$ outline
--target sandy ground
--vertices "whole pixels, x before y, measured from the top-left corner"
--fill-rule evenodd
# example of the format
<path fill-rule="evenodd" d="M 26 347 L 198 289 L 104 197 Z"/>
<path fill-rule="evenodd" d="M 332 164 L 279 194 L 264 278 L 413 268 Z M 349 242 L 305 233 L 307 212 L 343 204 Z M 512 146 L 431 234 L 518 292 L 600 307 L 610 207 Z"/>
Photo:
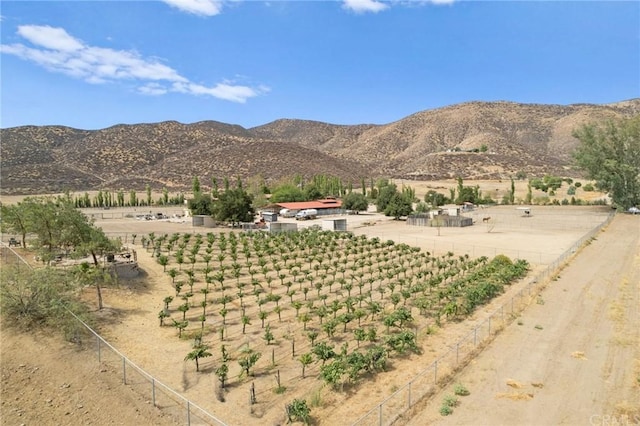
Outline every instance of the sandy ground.
<path fill-rule="evenodd" d="M 248 381 L 229 391 L 226 403 L 220 403 L 214 398 L 215 379 L 211 373 L 213 365 L 205 360 L 200 364 L 205 373 L 196 373 L 192 364 L 182 361 L 189 349 L 190 341 L 176 341 L 174 329 L 157 327 L 157 316 L 170 285 L 170 279 L 139 245 L 139 238 L 146 233 L 208 232 L 177 221 L 141 221 L 133 219 L 106 219 L 95 222 L 113 235 L 121 235 L 126 244 L 131 246 L 131 233 L 138 234 L 137 249 L 140 263 L 146 274 L 145 278 L 121 282 L 119 288 L 105 289 L 103 295 L 106 307 L 101 333 L 116 347 L 132 360 L 165 383 L 231 424 L 280 424 L 283 420 L 283 404 L 271 393 L 259 392 L 257 405 L 251 410 L 238 408 L 246 405 Z M 373 214 L 347 216 L 349 229 L 354 232 L 419 246 L 428 251 L 466 253 L 473 256 L 503 254 L 529 259 L 534 270 L 550 263 L 595 225 L 602 222 L 609 212 L 607 208 L 565 207 L 535 207 L 531 217 L 525 217 L 513 207 L 495 207 L 470 214 L 476 219 L 491 216 L 493 222 L 460 229 L 444 228 L 439 230 L 432 228 L 417 228 Z M 51 349 L 43 355 L 34 350 L 34 341 L 27 336 L 18 336 L 3 330 L 2 340 L 3 396 L 2 418 L 17 419 L 7 424 L 33 423 L 14 416 L 32 401 L 33 418 L 23 412 L 24 419 L 38 418 L 42 424 L 162 424 L 169 421 L 167 416 L 156 419 L 156 410 L 145 411 L 128 413 L 125 409 L 117 410 L 124 420 L 100 415 L 100 408 L 90 409 L 80 421 L 69 421 L 66 412 L 76 410 L 68 397 L 62 414 L 35 404 L 40 398 L 39 389 L 22 386 L 20 380 L 21 365 L 46 366 L 51 378 L 33 376 L 33 382 L 70 383 L 64 358 L 71 349 L 64 344 L 50 339 L 43 346 Z M 430 349 L 422 354 L 395 361 L 393 369 L 353 392 L 338 394 L 320 389 L 320 382 L 312 378 L 299 379 L 299 365 L 281 371 L 288 387 L 287 397 L 319 395 L 322 405 L 311 410 L 318 424 L 349 424 L 373 407 L 436 358 L 453 341 L 466 333 L 510 296 L 505 294 L 491 305 L 479 310 L 467 321 L 448 325 L 430 338 Z M 95 383 L 81 388 L 85 398 L 100 399 L 105 406 L 140 408 L 128 400 L 132 398 L 148 408 L 148 396 L 131 395 L 131 389 L 121 384 L 116 363 L 98 365 L 95 355 L 86 352 L 73 352 L 81 358 L 73 361 L 88 368 L 86 375 L 78 368 L 72 372 L 78 383 Z M 613 252 L 607 264 L 612 270 L 637 260 L 638 235 L 624 247 L 636 247 L 635 251 L 618 250 L 618 258 L 613 254 L 616 244 L 599 249 Z M 510 422 L 477 421 L 485 412 L 476 412 L 464 421 L 462 409 L 479 390 L 469 382 L 472 393 L 449 419 L 458 424 L 518 424 L 514 417 Z M 568 330 L 556 329 L 545 321 L 539 321 L 543 329 L 539 330 L 523 316 L 523 326 L 518 328 L 534 336 L 562 337 Z M 576 299 L 563 301 L 564 310 L 579 315 L 584 291 L 565 292 Z M 414 424 L 427 424 L 441 419 L 437 413 L 438 400 L 434 400 L 424 407 L 424 415 L 432 416 Z M 266 369 L 255 380 L 259 389 L 273 386 L 273 371 Z M 613 222 L 623 228 L 635 225 L 635 217 L 623 216 Z M 532 372 L 527 369 L 508 377 L 526 384 Z M 574 278 L 574 282 L 585 282 L 598 271 L 586 268 L 584 273 Z M 604 346 L 613 336 L 614 328 L 598 330 Z M 5 390 L 21 389 L 21 401 L 5 397 Z M 583 351 L 587 359 L 593 359 L 589 348 L 582 349 L 577 343 L 570 353 Z M 548 299 L 544 305 L 534 305 L 530 310 L 552 307 L 557 298 Z M 611 369 L 629 381 L 629 370 L 619 371 L 613 363 Z M 638 274 L 628 277 L 631 290 L 638 281 Z M 88 290 L 85 296 L 91 302 L 96 295 Z M 621 231 L 623 237 L 632 239 L 634 234 Z M 111 384 L 102 389 L 107 373 Z M 299 224 L 306 227 L 320 221 L 310 221 Z M 561 368 L 568 369 L 575 358 Z M 313 375 L 315 367 L 309 367 L 309 376 Z M 588 250 L 600 244 L 601 237 Z M 516 292 L 524 283 L 512 287 Z M 158 356 L 158 347 L 162 347 L 162 356 Z M 636 318 L 638 301 L 636 288 Z M 34 354 L 25 357 L 17 353 Z M 114 370 L 112 374 L 100 369 Z"/>
<path fill-rule="evenodd" d="M 89 355 L 75 344 L 62 341 L 60 337 L 41 334 L 18 334 L 13 330 L 3 327 L 2 331 L 0 408 L 1 424 L 8 425 L 177 425 L 182 423 L 151 405 L 149 400 L 121 382 L 120 376 L 108 366 L 97 362 L 96 358 Z"/>
<path fill-rule="evenodd" d="M 460 403 L 451 416 L 443 417 L 438 413 L 443 397 L 452 394 L 453 385 L 438 394 L 407 424 L 506 425 L 578 424 L 587 425 L 640 425 L 640 223 L 636 217 L 619 215 L 565 270 L 541 294 L 538 302 L 524 312 L 518 321 L 511 324 L 456 380 L 468 388 L 470 395 L 459 397 Z"/>

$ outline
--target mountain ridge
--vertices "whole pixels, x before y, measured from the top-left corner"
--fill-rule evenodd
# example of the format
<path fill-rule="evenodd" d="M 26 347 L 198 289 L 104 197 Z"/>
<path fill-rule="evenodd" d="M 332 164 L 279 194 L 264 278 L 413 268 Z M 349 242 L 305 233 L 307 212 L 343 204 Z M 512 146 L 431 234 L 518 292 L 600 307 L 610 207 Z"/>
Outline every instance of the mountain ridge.
<path fill-rule="evenodd" d="M 258 176 L 273 181 L 297 174 L 309 177 L 315 174 L 333 175 L 356 184 L 363 178 L 388 177 L 412 179 L 473 178 L 502 178 L 523 171 L 529 175 L 556 174 L 576 176 L 580 173 L 572 168 L 572 153 L 579 142 L 571 134 L 583 124 L 613 120 L 640 114 L 640 98 L 608 104 L 577 104 L 563 105 L 525 104 L 508 101 L 471 101 L 418 112 L 387 124 L 339 125 L 310 120 L 280 119 L 248 129 L 238 125 L 209 120 L 186 124 L 172 120 L 156 123 L 120 124 L 97 130 L 76 129 L 66 126 L 24 126 L 1 129 L 0 192 L 4 194 L 22 194 L 101 189 L 141 189 L 147 184 L 158 189 L 181 190 L 189 189 L 193 176 L 198 176 L 206 186 L 213 176 L 219 180 Z"/>

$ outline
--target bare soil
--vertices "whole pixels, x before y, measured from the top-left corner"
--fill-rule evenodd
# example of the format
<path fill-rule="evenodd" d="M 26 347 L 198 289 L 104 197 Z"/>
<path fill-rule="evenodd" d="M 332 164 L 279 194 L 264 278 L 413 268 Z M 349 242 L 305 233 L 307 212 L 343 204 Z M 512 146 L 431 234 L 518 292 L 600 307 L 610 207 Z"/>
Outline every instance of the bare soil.
<path fill-rule="evenodd" d="M 407 425 L 439 424 L 533 424 L 640 425 L 640 269 L 640 223 L 636 217 L 619 215 L 598 237 L 577 256 L 541 294 L 537 303 L 525 310 L 517 322 L 513 323 L 454 380 L 470 390 L 470 395 L 458 397 L 459 403 L 450 416 L 442 417 L 439 412 L 444 396 L 453 394 L 453 385 L 434 396 Z"/>
<path fill-rule="evenodd" d="M 190 340 L 177 341 L 173 327 L 158 327 L 157 313 L 162 307 L 162 299 L 171 291 L 170 279 L 139 245 L 140 236 L 146 233 L 207 232 L 185 223 L 121 219 L 97 221 L 106 231 L 121 235 L 131 246 L 131 233 L 138 233 L 137 249 L 139 262 L 146 275 L 136 280 L 121 280 L 118 287 L 105 289 L 103 295 L 106 307 L 100 332 L 106 339 L 138 365 L 174 389 L 230 424 L 283 424 L 285 404 L 271 390 L 275 382 L 269 354 L 263 354 L 255 379 L 259 402 L 250 409 L 247 405 L 249 381 L 231 377 L 232 384 L 223 403 L 215 398 L 216 379 L 213 374 L 214 362 L 201 360 L 201 372 L 196 374 L 193 362 L 183 360 L 190 347 Z M 35 418 L 41 424 L 171 424 L 172 418 L 150 406 L 148 395 L 140 395 L 121 383 L 117 366 L 98 364 L 95 354 L 52 338 L 34 340 L 31 336 L 17 334 L 2 327 L 2 418 L 11 420 L 9 424 L 31 424 Z M 468 228 L 416 228 L 372 213 L 347 217 L 349 229 L 356 233 L 404 242 L 430 251 L 464 253 L 474 256 L 503 254 L 529 259 L 534 270 L 550 263 L 608 214 L 607 209 L 590 207 L 534 207 L 532 217 L 525 217 L 512 206 L 493 208 L 475 212 L 476 225 Z M 317 401 L 311 413 L 318 424 L 350 424 L 419 372 L 460 336 L 464 335 L 510 295 L 506 294 L 464 322 L 448 324 L 429 337 L 429 347 L 421 354 L 393 361 L 389 372 L 377 375 L 375 379 L 341 393 L 329 392 L 314 376 L 319 366 L 309 366 L 307 379 L 300 379 L 300 364 L 295 360 L 277 360 L 286 389 L 284 402 L 298 396 Z M 614 241 L 601 248 L 606 251 L 606 264 L 613 283 L 616 270 L 628 277 L 627 296 L 610 299 L 622 305 L 621 324 L 638 322 L 638 236 L 628 229 L 640 229 L 634 217 L 622 216 L 587 249 L 597 251 L 571 280 L 573 285 L 589 283 L 599 273 L 595 265 L 599 244 L 616 229 Z M 541 308 L 553 308 L 556 302 L 565 315 L 583 315 L 584 304 L 594 304 L 592 294 L 569 286 L 558 297 L 543 296 L 546 304 L 532 306 L 523 315 L 523 326 L 512 325 L 489 348 L 499 347 L 498 354 L 507 351 L 510 344 L 500 345 L 500 339 L 513 329 L 529 332 L 513 339 L 511 345 L 521 344 L 534 336 L 547 336 L 547 345 L 553 346 L 575 332 L 572 328 L 556 328 L 546 320 L 551 313 L 540 314 L 545 321 L 525 320 L 525 316 Z M 67 417 L 79 409 L 69 394 L 59 413 L 40 403 L 45 383 L 53 383 L 52 393 L 63 384 L 82 385 L 82 395 L 87 400 L 101 401 L 94 407 L 82 402 L 84 416 L 70 422 Z M 638 347 L 637 331 L 610 326 L 592 329 L 590 336 L 597 336 L 602 351 L 615 344 L 612 339 L 622 333 L 621 348 Z M 459 424 L 494 423 L 523 424 L 515 417 L 484 421 L 487 409 L 463 417 L 463 409 L 470 399 L 464 399 L 450 419 Z M 631 383 L 639 374 L 637 349 L 629 360 L 637 363 L 633 367 L 621 362 L 610 363 L 610 374 L 620 378 L 616 383 Z M 518 362 L 521 374 L 507 377 L 519 383 L 540 382 L 547 388 L 550 378 L 529 379 L 538 367 Z M 427 424 L 441 419 L 437 411 L 440 401 L 434 398 L 422 410 L 427 419 L 414 424 Z M 28 380 L 38 385 L 23 386 L 22 365 L 39 367 Z M 572 361 L 585 361 L 571 356 L 564 364 L 553 363 L 554 368 L 574 374 Z M 593 359 L 591 348 L 575 343 L 570 353 L 584 352 L 584 358 Z M 477 384 L 467 381 L 473 397 L 484 387 L 484 379 Z M 568 393 L 554 396 L 557 407 L 574 396 Z M 84 295 L 90 303 L 95 301 L 95 292 L 89 289 Z M 591 317 L 582 319 L 585 328 L 597 323 Z M 494 223 L 483 225 L 480 219 L 490 215 Z M 72 359 L 74 367 L 71 375 L 66 359 Z M 525 284 L 524 280 L 509 291 L 515 291 Z M 49 377 L 37 377 L 44 368 Z M 541 353 L 528 348 L 523 354 Z M 600 290 L 599 297 L 608 297 L 609 293 Z M 20 400 L 8 396 L 20 393 Z M 503 402 L 517 403 L 507 398 Z M 560 280 L 549 287 L 554 289 Z"/>

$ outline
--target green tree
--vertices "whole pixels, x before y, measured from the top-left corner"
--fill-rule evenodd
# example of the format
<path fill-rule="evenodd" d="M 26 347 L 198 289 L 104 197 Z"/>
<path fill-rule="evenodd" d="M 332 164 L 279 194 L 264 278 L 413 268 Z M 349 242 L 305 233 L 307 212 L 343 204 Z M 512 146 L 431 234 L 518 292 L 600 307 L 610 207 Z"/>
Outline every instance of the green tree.
<path fill-rule="evenodd" d="M 445 204 L 446 202 L 446 197 L 445 195 L 433 190 L 429 190 L 425 195 L 424 200 L 426 203 L 430 204 L 432 208 L 436 208 Z"/>
<path fill-rule="evenodd" d="M 196 371 L 199 372 L 199 359 L 212 356 L 212 352 L 209 352 L 209 346 L 202 344 L 197 344 L 190 353 L 189 352 L 185 358 L 185 361 L 190 360 L 194 360 L 196 364 Z"/>
<path fill-rule="evenodd" d="M 138 205 L 138 201 L 137 194 L 135 190 L 130 190 L 129 193 L 129 205 L 133 207 L 137 206 Z"/>
<path fill-rule="evenodd" d="M 368 202 L 365 196 L 361 193 L 351 192 L 344 197 L 342 207 L 347 210 L 352 210 L 357 212 L 362 211 L 366 211 L 368 208 Z"/>
<path fill-rule="evenodd" d="M 389 201 L 386 205 L 384 212 L 385 216 L 389 216 L 393 217 L 397 220 L 402 216 L 407 216 L 411 214 L 413 210 L 411 201 L 407 195 L 395 192 Z"/>
<path fill-rule="evenodd" d="M 289 424 L 290 423 L 296 421 L 301 421 L 306 425 L 310 424 L 310 409 L 307 405 L 306 400 L 294 399 L 291 403 L 286 405 L 286 411 Z"/>
<path fill-rule="evenodd" d="M 598 189 L 608 193 L 614 204 L 620 206 L 625 209 L 640 204 L 640 114 L 632 118 L 598 124 L 586 124 L 574 132 L 574 137 L 580 140 L 580 144 L 576 150 L 574 156 L 579 167 L 586 171 L 589 177 L 595 180 Z"/>
<path fill-rule="evenodd" d="M 97 294 L 98 306 L 98 310 L 103 310 L 103 302 L 101 290 L 101 283 L 104 282 L 109 275 L 102 270 L 98 265 L 93 267 L 87 262 L 83 262 L 75 268 L 74 272 L 77 278 L 82 285 L 95 285 Z"/>
<path fill-rule="evenodd" d="M 188 201 L 188 207 L 193 215 L 205 215 L 209 216 L 213 215 L 213 200 L 209 194 L 197 193 L 194 197 Z"/>
<path fill-rule="evenodd" d="M 221 388 L 224 389 L 225 387 L 225 383 L 228 376 L 228 366 L 225 362 L 222 365 L 215 370 L 215 373 L 221 383 Z"/>
<path fill-rule="evenodd" d="M 329 345 L 325 342 L 321 342 L 316 345 L 312 347 L 311 351 L 318 359 L 318 360 L 322 361 L 322 365 L 324 365 L 326 361 L 336 356 L 333 346 Z"/>
<path fill-rule="evenodd" d="M 242 222 L 252 222 L 255 214 L 255 210 L 253 206 L 251 197 L 243 188 L 235 188 L 226 191 L 220 195 L 218 200 L 214 203 L 213 210 L 213 215 L 217 220 L 230 222 L 234 224 Z"/>
<path fill-rule="evenodd" d="M 163 266 L 163 272 L 166 271 L 166 266 L 168 265 L 169 261 L 169 259 L 167 255 L 160 255 L 157 259 L 158 263 L 162 266 Z"/>
<path fill-rule="evenodd" d="M 313 358 L 311 353 L 305 353 L 299 357 L 299 362 L 301 363 L 302 367 L 302 378 L 305 378 L 305 373 L 306 367 L 312 363 L 313 362 Z"/>
<path fill-rule="evenodd" d="M 509 196 L 509 203 L 513 205 L 514 203 L 515 205 L 515 185 L 514 180 L 512 177 L 511 179 L 510 191 Z"/>
<path fill-rule="evenodd" d="M 243 355 L 239 357 L 238 362 L 241 368 L 242 372 L 248 376 L 250 375 L 250 370 L 257 362 L 261 356 L 261 353 L 248 349 Z"/>
<path fill-rule="evenodd" d="M 394 196 L 398 194 L 397 186 L 396 185 L 385 180 L 383 180 L 378 183 L 378 195 L 376 199 L 376 207 L 379 212 L 384 212 L 387 206 L 391 201 Z"/>
<path fill-rule="evenodd" d="M 198 176 L 194 176 L 192 180 L 192 192 L 194 195 L 200 194 L 201 190 L 200 186 L 200 182 Z"/>
<path fill-rule="evenodd" d="M 270 345 L 273 340 L 274 342 L 275 338 L 271 331 L 270 326 L 268 323 L 265 330 L 265 333 L 263 338 L 267 343 L 267 345 Z"/>
<path fill-rule="evenodd" d="M 305 201 L 307 200 L 304 191 L 298 187 L 292 184 L 284 184 L 274 189 L 270 201 L 274 203 L 288 202 Z"/>
<path fill-rule="evenodd" d="M 19 234 L 21 238 L 21 243 L 23 248 L 26 248 L 26 236 L 30 229 L 29 224 L 28 207 L 23 203 L 18 203 L 14 205 L 7 205 L 3 204 L 1 207 L 1 214 L 2 220 L 0 224 L 2 231 L 6 233 L 12 233 Z"/>

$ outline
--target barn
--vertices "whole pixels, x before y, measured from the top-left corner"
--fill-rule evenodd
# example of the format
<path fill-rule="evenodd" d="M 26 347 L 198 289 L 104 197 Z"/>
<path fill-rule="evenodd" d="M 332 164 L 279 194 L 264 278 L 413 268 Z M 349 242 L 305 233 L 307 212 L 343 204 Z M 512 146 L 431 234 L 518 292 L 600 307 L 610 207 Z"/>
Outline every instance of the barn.
<path fill-rule="evenodd" d="M 335 198 L 327 198 L 313 201 L 297 202 L 290 202 L 276 203 L 281 209 L 288 209 L 295 212 L 306 209 L 316 209 L 319 216 L 324 215 L 335 215 L 343 213 L 342 205 L 342 201 Z"/>

